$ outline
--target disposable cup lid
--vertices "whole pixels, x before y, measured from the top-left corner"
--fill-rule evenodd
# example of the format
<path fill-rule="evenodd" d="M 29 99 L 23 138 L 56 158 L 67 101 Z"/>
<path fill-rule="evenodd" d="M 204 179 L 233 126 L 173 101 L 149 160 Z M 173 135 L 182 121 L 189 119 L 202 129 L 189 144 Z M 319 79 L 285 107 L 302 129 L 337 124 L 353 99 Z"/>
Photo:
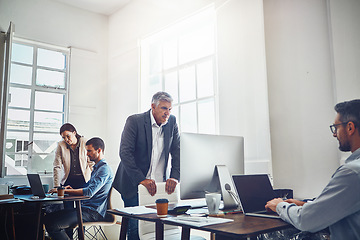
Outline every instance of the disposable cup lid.
<path fill-rule="evenodd" d="M 168 199 L 157 199 L 155 203 L 168 203 L 169 202 Z"/>

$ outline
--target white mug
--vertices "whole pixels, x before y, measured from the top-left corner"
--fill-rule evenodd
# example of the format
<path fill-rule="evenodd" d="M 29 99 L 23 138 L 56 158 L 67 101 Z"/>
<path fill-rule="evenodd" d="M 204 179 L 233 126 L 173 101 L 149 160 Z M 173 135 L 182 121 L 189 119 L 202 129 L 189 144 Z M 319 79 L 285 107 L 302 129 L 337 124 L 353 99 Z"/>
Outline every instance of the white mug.
<path fill-rule="evenodd" d="M 209 194 L 205 194 L 205 197 L 209 213 L 210 214 L 217 214 L 219 210 L 220 202 L 221 198 L 221 194 L 219 193 L 207 193 Z"/>

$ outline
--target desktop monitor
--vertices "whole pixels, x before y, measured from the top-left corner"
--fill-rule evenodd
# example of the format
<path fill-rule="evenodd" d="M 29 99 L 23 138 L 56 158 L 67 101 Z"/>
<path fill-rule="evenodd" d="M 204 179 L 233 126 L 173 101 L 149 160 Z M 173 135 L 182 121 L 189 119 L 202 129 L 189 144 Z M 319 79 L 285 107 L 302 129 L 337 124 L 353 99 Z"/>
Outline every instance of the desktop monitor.
<path fill-rule="evenodd" d="M 244 138 L 240 136 L 208 135 L 209 134 L 181 133 L 180 142 L 180 177 L 181 181 L 180 188 L 180 195 L 181 199 L 186 199 L 205 198 L 205 191 L 207 190 L 215 172 L 215 166 L 220 165 L 225 165 L 229 171 L 230 176 L 233 174 L 244 174 Z"/>

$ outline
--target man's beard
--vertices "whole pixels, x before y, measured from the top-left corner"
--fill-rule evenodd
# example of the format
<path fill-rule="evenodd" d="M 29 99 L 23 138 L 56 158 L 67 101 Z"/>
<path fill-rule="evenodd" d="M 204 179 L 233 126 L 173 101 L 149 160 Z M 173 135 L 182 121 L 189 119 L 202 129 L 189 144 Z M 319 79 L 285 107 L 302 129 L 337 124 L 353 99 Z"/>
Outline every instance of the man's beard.
<path fill-rule="evenodd" d="M 349 141 L 345 141 L 341 142 L 339 140 L 339 150 L 345 152 L 351 151 L 351 147 L 349 143 Z"/>

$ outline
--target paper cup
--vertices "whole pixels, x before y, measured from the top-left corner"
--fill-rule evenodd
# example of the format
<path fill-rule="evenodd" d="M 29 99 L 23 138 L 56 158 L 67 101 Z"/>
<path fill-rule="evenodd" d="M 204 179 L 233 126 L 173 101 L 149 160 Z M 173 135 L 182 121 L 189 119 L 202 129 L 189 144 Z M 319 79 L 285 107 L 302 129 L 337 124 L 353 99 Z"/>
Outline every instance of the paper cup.
<path fill-rule="evenodd" d="M 167 217 L 168 211 L 168 201 L 169 203 L 168 199 L 157 199 L 156 202 L 157 216 L 160 217 Z"/>

